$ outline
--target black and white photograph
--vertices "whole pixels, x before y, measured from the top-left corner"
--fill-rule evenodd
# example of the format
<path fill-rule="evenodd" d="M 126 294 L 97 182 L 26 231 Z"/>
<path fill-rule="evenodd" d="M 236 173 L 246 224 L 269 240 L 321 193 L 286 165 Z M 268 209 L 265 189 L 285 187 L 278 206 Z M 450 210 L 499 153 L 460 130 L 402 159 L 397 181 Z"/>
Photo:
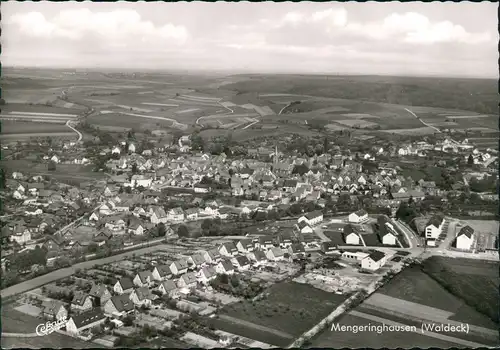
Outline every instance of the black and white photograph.
<path fill-rule="evenodd" d="M 0 345 L 1 349 L 217 349 L 330 348 L 334 349 L 493 348 L 500 346 L 499 174 L 499 55 L 498 2 L 337 2 L 67 1 L 1 1 L 0 148 L 1 294 Z"/>

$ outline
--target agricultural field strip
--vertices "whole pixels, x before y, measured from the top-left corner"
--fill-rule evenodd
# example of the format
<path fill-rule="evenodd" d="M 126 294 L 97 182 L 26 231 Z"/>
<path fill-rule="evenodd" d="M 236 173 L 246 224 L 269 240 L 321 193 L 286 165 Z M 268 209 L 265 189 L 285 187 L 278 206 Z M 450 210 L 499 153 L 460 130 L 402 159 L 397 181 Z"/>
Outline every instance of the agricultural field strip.
<path fill-rule="evenodd" d="M 188 109 L 174 112 L 177 114 L 181 114 L 197 111 L 201 110 L 198 108 L 190 108 L 192 109 Z"/>
<path fill-rule="evenodd" d="M 289 339 L 295 338 L 291 335 L 287 333 L 274 329 L 256 324 L 248 321 L 242 320 L 226 315 L 220 314 L 219 317 L 230 322 L 236 323 L 246 327 L 253 328 L 257 330 L 265 332 L 274 334 L 281 337 Z"/>
<path fill-rule="evenodd" d="M 71 117 L 75 118 L 79 116 L 75 114 L 71 114 L 53 113 L 48 113 L 30 112 L 12 111 L 13 112 L 9 112 L 9 114 L 20 115 L 27 115 L 42 116 L 46 116 L 65 117 Z"/>
<path fill-rule="evenodd" d="M 146 105 L 157 106 L 174 107 L 179 107 L 179 105 L 177 104 L 168 104 L 156 103 L 144 102 L 140 104 Z"/>
<path fill-rule="evenodd" d="M 478 348 L 485 347 L 486 345 L 473 342 L 438 333 L 426 331 L 424 334 L 429 337 L 451 342 L 457 344 L 464 345 L 470 348 Z M 379 317 L 367 314 L 354 310 L 349 313 L 350 315 L 363 318 L 384 324 L 405 327 L 405 325 L 401 323 Z"/>
<path fill-rule="evenodd" d="M 365 301 L 363 305 L 377 309 L 383 309 L 400 314 L 420 319 L 436 321 L 444 323 L 457 324 L 461 323 L 449 319 L 454 313 L 420 304 L 392 297 L 379 293 L 375 293 Z M 490 329 L 474 325 L 470 325 L 471 330 L 481 333 L 497 335 L 498 337 L 498 332 Z"/>

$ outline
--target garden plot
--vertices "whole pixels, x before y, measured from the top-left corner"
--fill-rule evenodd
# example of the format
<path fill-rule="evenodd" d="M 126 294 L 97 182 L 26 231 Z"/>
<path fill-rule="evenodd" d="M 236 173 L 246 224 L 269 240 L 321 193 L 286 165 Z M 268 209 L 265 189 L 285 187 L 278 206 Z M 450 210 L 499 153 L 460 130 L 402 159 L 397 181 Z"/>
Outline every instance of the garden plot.
<path fill-rule="evenodd" d="M 314 270 L 298 277 L 293 280 L 295 282 L 309 284 L 314 287 L 327 292 L 334 292 L 338 294 L 349 294 L 360 289 L 364 286 L 369 284 L 356 277 L 341 276 L 330 270 L 322 269 L 320 270 Z"/>

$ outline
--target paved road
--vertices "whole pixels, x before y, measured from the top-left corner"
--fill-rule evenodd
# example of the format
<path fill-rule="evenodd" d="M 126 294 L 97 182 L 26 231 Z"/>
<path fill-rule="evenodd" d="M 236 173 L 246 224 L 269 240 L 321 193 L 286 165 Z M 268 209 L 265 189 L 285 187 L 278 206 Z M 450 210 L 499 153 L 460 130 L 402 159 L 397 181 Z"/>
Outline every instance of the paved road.
<path fill-rule="evenodd" d="M 416 235 L 416 233 L 405 225 L 405 224 L 398 220 L 392 220 L 392 221 L 399 229 L 405 236 L 410 248 L 416 248 L 420 246 L 421 244 L 420 238 Z"/>
<path fill-rule="evenodd" d="M 167 250 L 172 249 L 176 246 L 168 244 L 163 244 L 144 248 L 133 250 L 109 257 L 101 259 L 87 261 L 79 263 L 67 268 L 60 269 L 24 282 L 15 285 L 4 289 L 0 291 L 1 298 L 4 298 L 29 291 L 60 279 L 73 275 L 77 269 L 84 269 L 91 268 L 95 265 L 102 265 L 111 263 L 117 261 L 123 260 L 131 254 L 141 255 L 159 250 Z"/>
<path fill-rule="evenodd" d="M 430 337 L 457 344 L 463 345 L 470 348 L 476 348 L 487 347 L 487 345 L 469 341 L 447 335 L 442 334 L 428 331 L 425 331 L 424 335 Z M 387 319 L 375 316 L 361 312 L 353 310 L 349 314 L 353 316 L 360 317 L 374 322 L 378 322 L 383 324 L 404 327 L 407 325 Z M 417 329 L 415 333 L 421 334 L 421 330 Z"/>

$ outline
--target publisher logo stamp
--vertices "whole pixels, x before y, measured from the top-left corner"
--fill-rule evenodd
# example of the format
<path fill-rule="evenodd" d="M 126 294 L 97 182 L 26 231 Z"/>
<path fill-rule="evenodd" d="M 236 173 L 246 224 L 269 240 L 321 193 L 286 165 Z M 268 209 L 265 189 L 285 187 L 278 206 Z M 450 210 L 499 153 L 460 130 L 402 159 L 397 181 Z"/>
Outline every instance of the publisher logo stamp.
<path fill-rule="evenodd" d="M 39 336 L 45 336 L 50 334 L 62 328 L 66 325 L 68 321 L 66 317 L 63 317 L 55 321 L 49 322 L 47 322 L 43 324 L 39 324 L 36 328 L 36 334 Z"/>

